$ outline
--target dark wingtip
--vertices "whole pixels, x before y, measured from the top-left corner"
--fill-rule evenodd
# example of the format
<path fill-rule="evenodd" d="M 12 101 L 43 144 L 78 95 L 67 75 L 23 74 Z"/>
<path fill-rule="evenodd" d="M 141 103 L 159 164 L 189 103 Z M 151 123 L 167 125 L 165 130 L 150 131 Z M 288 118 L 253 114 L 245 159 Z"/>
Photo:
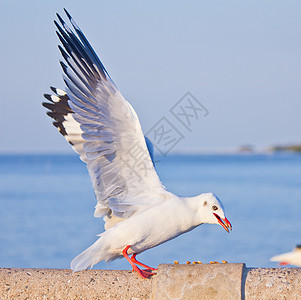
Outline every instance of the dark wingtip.
<path fill-rule="evenodd" d="M 51 86 L 50 86 L 50 88 L 55 94 L 56 92 L 57 89 L 55 87 Z"/>
<path fill-rule="evenodd" d="M 66 60 L 70 57 L 69 56 L 65 51 L 60 45 L 58 45 L 59 51 L 60 49 L 61 54 L 64 58 L 66 61 L 68 61 Z"/>
<path fill-rule="evenodd" d="M 68 69 L 67 68 L 67 65 L 62 61 L 59 62 L 61 66 L 63 69 L 64 70 Z"/>
<path fill-rule="evenodd" d="M 66 14 L 70 21 L 72 18 L 71 16 L 65 7 L 64 10 Z"/>
<path fill-rule="evenodd" d="M 68 68 L 67 65 L 62 61 L 59 62 L 62 68 L 64 73 L 68 76 L 68 70 L 67 72 Z"/>
<path fill-rule="evenodd" d="M 52 111 L 53 111 L 53 109 L 55 106 L 55 104 L 53 103 L 46 102 L 42 102 L 42 106 Z"/>
<path fill-rule="evenodd" d="M 61 32 L 56 31 L 56 33 L 60 41 L 64 46 L 65 42 L 64 44 L 64 39 L 63 36 L 59 33 Z M 60 30 L 62 33 L 61 27 Z"/>
<path fill-rule="evenodd" d="M 56 20 L 53 21 L 55 25 L 58 29 L 61 29 L 60 25 L 58 24 Z"/>
<path fill-rule="evenodd" d="M 61 16 L 57 13 L 56 14 L 61 24 L 64 26 L 65 23 Z"/>
<path fill-rule="evenodd" d="M 45 98 L 49 101 L 53 102 L 51 98 L 51 95 L 47 94 L 43 94 L 44 98 Z"/>

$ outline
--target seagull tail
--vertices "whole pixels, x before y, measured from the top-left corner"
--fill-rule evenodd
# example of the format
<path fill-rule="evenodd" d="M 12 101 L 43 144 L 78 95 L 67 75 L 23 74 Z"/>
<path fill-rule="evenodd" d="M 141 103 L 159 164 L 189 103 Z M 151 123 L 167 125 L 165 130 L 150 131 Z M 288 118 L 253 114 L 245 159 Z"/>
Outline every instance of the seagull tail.
<path fill-rule="evenodd" d="M 85 270 L 93 267 L 93 265 L 97 264 L 99 261 L 104 260 L 107 255 L 106 251 L 103 251 L 103 241 L 101 237 L 96 241 L 96 242 L 77 256 L 72 260 L 71 265 L 71 269 L 75 272 Z"/>

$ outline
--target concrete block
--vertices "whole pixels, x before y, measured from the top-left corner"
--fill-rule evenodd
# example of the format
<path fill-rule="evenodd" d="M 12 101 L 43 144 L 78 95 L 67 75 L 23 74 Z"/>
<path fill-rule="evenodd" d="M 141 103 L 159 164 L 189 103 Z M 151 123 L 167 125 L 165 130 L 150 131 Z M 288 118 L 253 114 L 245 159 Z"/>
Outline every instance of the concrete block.
<path fill-rule="evenodd" d="M 0 270 L 0 299 L 58 299 L 62 300 L 75 299 L 131 299 L 135 300 L 142 299 L 149 299 L 152 292 L 152 286 L 155 279 L 144 280 L 137 274 L 131 271 L 119 270 L 90 270 L 74 273 L 70 270 L 56 269 L 14 269 L 4 268 Z"/>
<path fill-rule="evenodd" d="M 168 299 L 197 299 L 212 300 L 217 299 L 230 300 L 241 299 L 242 291 L 242 286 L 241 286 L 244 267 L 244 264 L 213 264 L 191 265 L 177 265 L 166 264 L 162 265 L 159 265 L 157 279 L 154 288 L 152 298 L 161 300 Z"/>
<path fill-rule="evenodd" d="M 262 300 L 266 299 L 273 300 L 280 300 L 301 299 L 301 268 L 250 268 L 245 275 L 245 281 L 244 285 L 245 297 L 246 300 Z"/>

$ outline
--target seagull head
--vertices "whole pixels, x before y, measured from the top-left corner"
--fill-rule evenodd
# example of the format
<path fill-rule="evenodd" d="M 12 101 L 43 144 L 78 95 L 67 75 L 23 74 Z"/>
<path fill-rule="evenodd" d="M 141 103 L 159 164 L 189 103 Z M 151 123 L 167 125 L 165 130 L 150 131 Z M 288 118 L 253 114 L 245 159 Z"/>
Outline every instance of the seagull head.
<path fill-rule="evenodd" d="M 202 223 L 219 224 L 229 233 L 232 228 L 232 226 L 228 219 L 226 218 L 224 209 L 223 205 L 216 195 L 212 193 L 205 193 L 198 196 L 198 197 L 201 203 L 200 204 L 199 209 L 200 217 L 202 221 Z"/>

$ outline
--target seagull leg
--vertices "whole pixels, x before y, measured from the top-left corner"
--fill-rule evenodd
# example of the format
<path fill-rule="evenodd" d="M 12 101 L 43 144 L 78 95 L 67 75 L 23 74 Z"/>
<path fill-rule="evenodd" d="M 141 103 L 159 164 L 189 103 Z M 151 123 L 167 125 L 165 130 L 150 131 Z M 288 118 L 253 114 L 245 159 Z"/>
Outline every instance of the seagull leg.
<path fill-rule="evenodd" d="M 142 270 L 138 268 L 128 255 L 127 252 L 130 247 L 130 245 L 128 245 L 122 252 L 123 256 L 127 259 L 133 268 L 133 270 L 137 272 L 141 277 L 146 278 L 150 277 L 151 276 L 155 274 L 150 271 L 152 270 Z"/>
<path fill-rule="evenodd" d="M 142 263 L 136 260 L 136 257 L 137 253 L 134 253 L 131 258 L 131 259 L 134 263 L 139 265 L 149 270 L 154 270 L 154 271 L 158 269 L 153 268 Z"/>

